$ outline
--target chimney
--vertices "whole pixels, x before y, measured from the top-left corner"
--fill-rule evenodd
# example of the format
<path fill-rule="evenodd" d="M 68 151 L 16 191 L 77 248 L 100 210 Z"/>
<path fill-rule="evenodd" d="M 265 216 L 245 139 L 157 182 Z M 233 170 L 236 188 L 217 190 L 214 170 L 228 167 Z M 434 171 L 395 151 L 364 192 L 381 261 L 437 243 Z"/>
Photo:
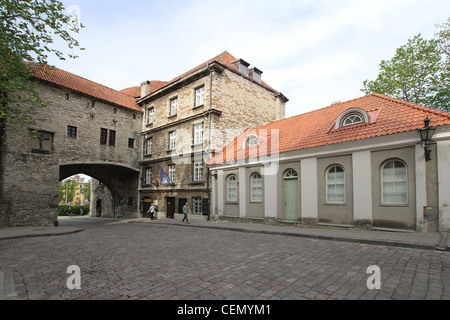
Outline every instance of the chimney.
<path fill-rule="evenodd" d="M 249 77 L 251 77 L 257 82 L 261 84 L 261 76 L 263 72 L 255 67 L 249 70 Z"/>
<path fill-rule="evenodd" d="M 150 81 L 147 80 L 147 81 L 142 82 L 141 85 L 141 98 L 142 98 L 148 95 L 149 93 L 150 95 Z"/>
<path fill-rule="evenodd" d="M 249 73 L 248 68 L 250 64 L 243 60 L 244 59 L 241 59 L 237 60 L 232 62 L 232 63 L 235 68 L 241 73 L 246 76 L 249 76 L 248 71 Z"/>

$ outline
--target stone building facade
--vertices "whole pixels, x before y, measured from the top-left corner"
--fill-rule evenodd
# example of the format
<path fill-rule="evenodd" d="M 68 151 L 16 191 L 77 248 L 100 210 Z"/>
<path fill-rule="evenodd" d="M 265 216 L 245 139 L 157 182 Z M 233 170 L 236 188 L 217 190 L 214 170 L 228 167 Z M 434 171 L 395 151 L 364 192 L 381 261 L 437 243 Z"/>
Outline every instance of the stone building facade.
<path fill-rule="evenodd" d="M 21 127 L 7 127 L 3 136 L 0 164 L 0 195 L 3 199 L 0 226 L 54 225 L 57 221 L 58 182 L 75 174 L 84 173 L 104 183 L 112 195 L 111 211 L 113 216 L 137 217 L 140 144 L 140 135 L 142 114 L 133 97 L 103 86 L 59 69 L 44 70 L 36 66 L 35 88 L 43 101 L 50 103 L 47 107 L 34 110 L 33 118 L 35 123 Z M 23 133 L 34 129 L 38 133 Z"/>
<path fill-rule="evenodd" d="M 286 98 L 261 80 L 261 72 L 256 68 L 249 68 L 249 64 L 241 59 L 236 59 L 227 51 L 165 84 L 156 90 L 151 90 L 151 80 L 141 84 L 141 96 L 138 102 L 144 112 L 141 137 L 142 145 L 141 162 L 141 182 L 139 190 L 141 203 L 141 215 L 146 216 L 150 203 L 155 203 L 159 210 L 158 217 L 174 218 L 181 210 L 184 204 L 188 202 L 194 214 L 209 215 L 210 179 L 206 162 L 227 143 L 246 128 L 260 125 L 284 118 Z M 161 177 L 164 173 L 170 177 L 170 184 L 161 184 Z"/>

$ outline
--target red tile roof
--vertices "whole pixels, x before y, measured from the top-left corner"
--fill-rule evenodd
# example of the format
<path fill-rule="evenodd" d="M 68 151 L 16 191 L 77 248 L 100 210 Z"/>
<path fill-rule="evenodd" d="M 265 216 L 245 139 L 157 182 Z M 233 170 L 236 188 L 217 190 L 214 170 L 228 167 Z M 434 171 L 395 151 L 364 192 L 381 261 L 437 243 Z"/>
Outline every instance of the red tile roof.
<path fill-rule="evenodd" d="M 33 70 L 33 76 L 38 79 L 84 94 L 99 100 L 136 111 L 143 112 L 136 103 L 136 100 L 131 96 L 122 92 L 115 90 L 94 82 L 81 77 L 60 69 L 53 67 L 48 68 L 37 64 L 31 63 L 30 65 Z"/>
<path fill-rule="evenodd" d="M 227 51 L 224 51 L 224 52 L 209 60 L 186 72 L 179 76 L 173 79 L 168 83 L 166 84 L 171 84 L 184 77 L 202 68 L 207 66 L 207 64 L 216 61 L 228 67 L 233 70 L 238 71 L 240 71 L 231 63 L 237 60 L 236 58 Z M 261 84 L 269 89 L 273 91 L 276 91 L 266 83 L 263 81 L 261 81 Z"/>
<path fill-rule="evenodd" d="M 141 87 L 139 86 L 134 86 L 136 87 L 125 88 L 127 89 L 120 90 L 120 92 L 130 95 L 137 99 L 141 98 Z M 150 93 L 151 93 L 168 84 L 168 82 L 164 81 L 153 80 L 151 81 L 150 82 Z"/>
<path fill-rule="evenodd" d="M 211 159 L 208 164 L 217 164 L 259 155 L 270 155 L 272 150 L 276 150 L 280 153 L 311 148 L 376 137 L 417 130 L 424 127 L 424 121 L 428 116 L 431 121 L 431 126 L 437 126 L 450 125 L 450 113 L 436 110 L 377 94 L 372 94 L 357 99 L 332 105 L 328 107 L 275 122 L 256 128 L 248 129 L 233 140 L 222 152 Z M 353 108 L 363 109 L 369 116 L 369 122 L 343 127 L 336 130 L 335 125 L 337 119 L 344 112 Z M 253 133 L 259 135 L 260 141 L 259 147 L 242 148 L 246 137 Z M 278 139 L 272 139 L 273 132 L 279 132 L 279 146 L 273 145 Z"/>

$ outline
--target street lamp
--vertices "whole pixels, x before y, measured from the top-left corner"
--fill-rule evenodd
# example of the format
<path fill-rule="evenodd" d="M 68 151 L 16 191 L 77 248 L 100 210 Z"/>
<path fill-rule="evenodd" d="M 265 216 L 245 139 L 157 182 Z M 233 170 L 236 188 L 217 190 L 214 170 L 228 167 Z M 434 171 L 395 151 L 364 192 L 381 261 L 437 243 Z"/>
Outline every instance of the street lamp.
<path fill-rule="evenodd" d="M 428 148 L 431 146 L 432 138 L 436 130 L 436 127 L 430 127 L 430 119 L 427 117 L 424 121 L 424 127 L 418 130 L 419 135 L 421 140 L 421 146 L 424 148 L 425 152 L 425 157 L 426 161 L 432 160 L 431 159 L 431 150 Z"/>

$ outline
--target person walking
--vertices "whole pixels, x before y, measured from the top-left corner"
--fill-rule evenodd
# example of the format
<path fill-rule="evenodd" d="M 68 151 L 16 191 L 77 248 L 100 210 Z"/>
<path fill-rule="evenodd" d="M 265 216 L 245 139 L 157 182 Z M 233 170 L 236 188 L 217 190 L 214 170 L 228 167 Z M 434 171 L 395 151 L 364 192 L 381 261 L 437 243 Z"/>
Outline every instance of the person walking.
<path fill-rule="evenodd" d="M 156 207 L 152 202 L 152 204 L 149 209 L 147 213 L 151 214 L 150 215 L 151 220 L 154 220 L 156 217 Z"/>
<path fill-rule="evenodd" d="M 186 203 L 183 207 L 183 211 L 184 217 L 182 221 L 183 223 L 185 219 L 188 224 L 189 224 L 188 218 L 188 214 L 192 213 L 191 212 L 188 202 L 186 202 Z"/>

